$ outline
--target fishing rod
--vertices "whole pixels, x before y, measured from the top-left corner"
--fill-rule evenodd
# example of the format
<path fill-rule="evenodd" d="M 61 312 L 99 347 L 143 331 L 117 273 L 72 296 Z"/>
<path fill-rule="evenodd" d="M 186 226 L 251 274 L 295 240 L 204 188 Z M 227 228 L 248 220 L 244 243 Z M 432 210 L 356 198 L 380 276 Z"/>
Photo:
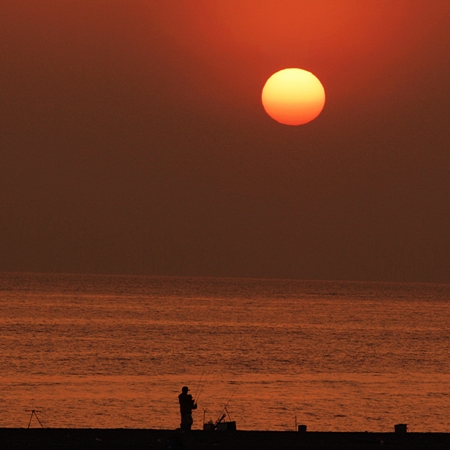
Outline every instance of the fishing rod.
<path fill-rule="evenodd" d="M 199 394 L 199 390 L 201 386 L 203 377 L 205 370 L 205 368 L 203 368 L 200 379 L 194 394 L 194 399 L 198 398 L 197 397 L 198 392 Z"/>
<path fill-rule="evenodd" d="M 203 369 L 200 379 L 199 383 L 195 392 L 194 399 L 195 403 L 198 404 L 198 400 L 201 394 L 206 383 L 206 379 L 207 379 L 210 373 L 210 371 L 209 369 L 204 379 L 203 378 L 203 374 L 204 376 L 205 369 Z M 203 379 L 203 384 L 202 382 Z"/>
<path fill-rule="evenodd" d="M 205 377 L 201 386 L 200 390 L 195 398 L 194 398 L 196 403 L 198 404 L 198 400 L 200 396 L 203 391 L 204 387 L 206 383 L 206 381 L 210 373 L 210 371 L 209 370 Z"/>
<path fill-rule="evenodd" d="M 231 396 L 227 402 L 224 408 L 225 410 L 226 408 L 237 391 L 240 385 L 240 383 L 238 383 L 236 387 Z"/>
<path fill-rule="evenodd" d="M 231 418 L 227 409 L 227 407 L 237 391 L 240 385 L 240 383 L 238 383 L 235 389 L 222 410 L 226 412 L 223 412 L 221 416 L 216 422 L 214 425 L 215 428 L 219 423 L 221 423 L 223 420 L 227 415 Z"/>

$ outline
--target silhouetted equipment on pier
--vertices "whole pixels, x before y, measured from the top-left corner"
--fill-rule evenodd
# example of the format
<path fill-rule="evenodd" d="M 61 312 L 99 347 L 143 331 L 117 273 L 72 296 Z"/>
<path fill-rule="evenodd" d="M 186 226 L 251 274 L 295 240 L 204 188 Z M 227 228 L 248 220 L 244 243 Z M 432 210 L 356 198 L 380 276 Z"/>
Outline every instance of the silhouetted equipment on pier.
<path fill-rule="evenodd" d="M 231 418 L 226 407 L 225 406 L 224 411 L 218 420 L 214 424 L 211 420 L 207 423 L 204 423 L 203 430 L 207 431 L 211 431 L 215 430 L 220 431 L 236 431 L 236 422 L 231 420 Z M 225 419 L 228 415 L 229 421 L 225 421 Z"/>
<path fill-rule="evenodd" d="M 236 431 L 236 422 L 234 421 L 229 421 L 227 422 L 222 422 L 218 424 L 217 423 L 216 430 L 219 431 Z"/>
<path fill-rule="evenodd" d="M 31 409 L 33 410 L 25 410 L 25 412 L 29 412 L 31 413 L 29 422 L 27 427 L 29 430 L 33 416 L 35 417 L 43 429 L 44 427 L 41 422 L 37 415 L 38 411 L 39 413 L 42 412 L 37 410 Z"/>

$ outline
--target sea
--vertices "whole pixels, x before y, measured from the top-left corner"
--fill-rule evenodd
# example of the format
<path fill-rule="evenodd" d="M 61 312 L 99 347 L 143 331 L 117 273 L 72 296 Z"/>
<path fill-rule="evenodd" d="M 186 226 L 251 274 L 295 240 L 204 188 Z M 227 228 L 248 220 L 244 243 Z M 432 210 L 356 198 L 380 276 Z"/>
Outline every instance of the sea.
<path fill-rule="evenodd" d="M 225 414 L 224 420 L 236 422 L 237 430 L 296 430 L 299 425 L 306 425 L 308 431 L 350 431 L 391 432 L 396 424 L 405 424 L 412 432 L 450 432 L 450 284 L 431 284 L 257 279 L 2 273 L 0 277 L 0 427 L 99 428 L 131 428 L 176 429 L 180 422 L 177 396 L 185 384 L 199 404 L 195 411 L 193 429 L 202 429 L 205 422 L 216 422 Z"/>

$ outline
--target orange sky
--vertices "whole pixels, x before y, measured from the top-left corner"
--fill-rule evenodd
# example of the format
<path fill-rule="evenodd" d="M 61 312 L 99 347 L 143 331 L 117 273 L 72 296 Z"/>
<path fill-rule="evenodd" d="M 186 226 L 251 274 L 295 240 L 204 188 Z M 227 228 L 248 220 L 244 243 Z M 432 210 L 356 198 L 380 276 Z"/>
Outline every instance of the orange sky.
<path fill-rule="evenodd" d="M 20 0 L 0 3 L 0 199 L 3 209 L 0 218 L 0 271 L 90 272 L 384 280 L 450 281 L 450 207 L 449 104 L 450 4 L 444 0 L 359 1 L 355 0 L 188 0 L 98 0 Z M 269 75 L 285 67 L 299 67 L 313 72 L 325 86 L 327 99 L 324 111 L 316 120 L 302 127 L 284 127 L 271 120 L 260 105 L 261 90 Z"/>

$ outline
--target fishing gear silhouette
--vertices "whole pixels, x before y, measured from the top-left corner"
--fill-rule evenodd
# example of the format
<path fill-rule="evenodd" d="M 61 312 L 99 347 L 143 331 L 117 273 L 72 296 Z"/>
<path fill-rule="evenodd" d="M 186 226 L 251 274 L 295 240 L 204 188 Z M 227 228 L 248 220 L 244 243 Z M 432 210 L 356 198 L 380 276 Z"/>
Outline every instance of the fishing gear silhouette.
<path fill-rule="evenodd" d="M 204 430 L 213 430 L 232 431 L 236 431 L 236 422 L 232 420 L 227 408 L 231 400 L 239 387 L 238 384 L 235 389 L 225 405 L 219 418 L 215 422 L 209 421 L 208 423 L 204 423 Z M 225 421 L 227 415 L 229 420 Z"/>
<path fill-rule="evenodd" d="M 33 410 L 25 410 L 25 412 L 29 412 L 31 413 L 29 422 L 27 427 L 29 430 L 33 416 L 35 417 L 43 429 L 44 427 L 41 422 L 38 416 L 37 417 L 37 413 L 39 413 L 42 411 L 31 409 Z"/>

